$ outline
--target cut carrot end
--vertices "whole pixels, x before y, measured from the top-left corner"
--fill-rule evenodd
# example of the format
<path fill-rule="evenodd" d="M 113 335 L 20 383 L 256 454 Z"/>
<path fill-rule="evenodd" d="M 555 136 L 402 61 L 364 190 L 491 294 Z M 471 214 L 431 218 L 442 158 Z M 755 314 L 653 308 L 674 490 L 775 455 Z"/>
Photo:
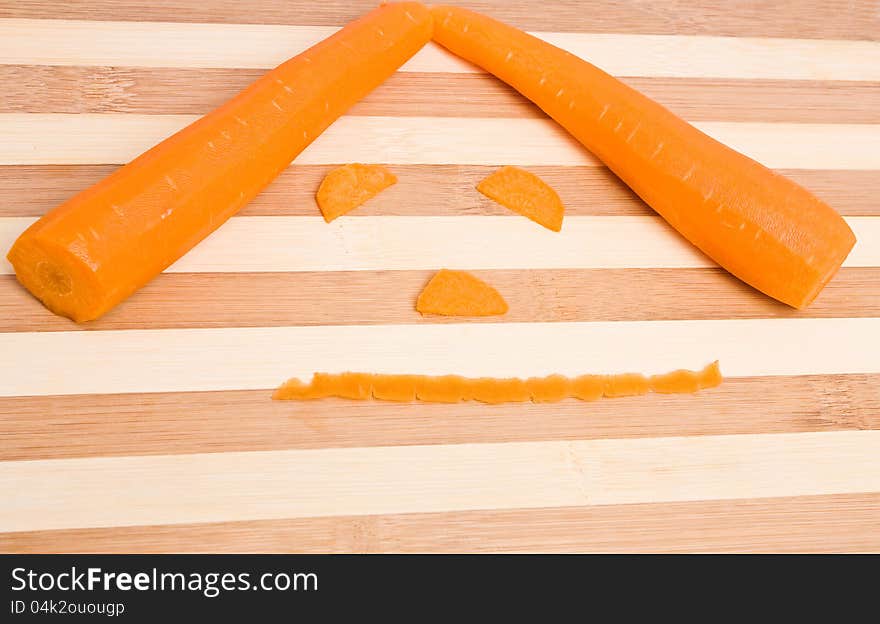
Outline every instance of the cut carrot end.
<path fill-rule="evenodd" d="M 510 166 L 505 166 L 483 179 L 477 186 L 477 190 L 491 199 L 549 229 L 557 232 L 561 230 L 564 214 L 564 206 L 556 191 L 537 176 L 521 168 Z"/>
<path fill-rule="evenodd" d="M 87 262 L 73 254 L 67 249 L 42 238 L 30 228 L 17 239 L 7 255 L 8 260 L 15 267 L 17 280 L 52 312 L 69 318 L 77 322 L 85 322 L 97 318 L 113 305 L 113 301 L 104 293 L 94 272 Z"/>
<path fill-rule="evenodd" d="M 451 316 L 488 316 L 505 314 L 508 310 L 508 305 L 498 291 L 487 283 L 464 271 L 442 269 L 432 277 L 417 299 L 416 308 L 421 314 L 433 314 Z"/>
<path fill-rule="evenodd" d="M 639 374 L 601 375 L 585 375 L 571 379 L 561 375 L 523 379 L 515 378 L 466 378 L 455 375 L 436 376 L 367 374 L 349 372 L 336 375 L 317 372 L 309 385 L 292 378 L 278 388 L 272 396 L 277 400 L 304 400 L 329 397 L 336 397 L 361 400 L 371 399 L 407 402 L 417 400 L 424 402 L 451 403 L 474 401 L 490 404 L 517 402 L 555 402 L 570 398 L 590 401 L 605 397 L 618 397 L 642 395 L 652 391 L 662 393 L 691 393 L 719 385 L 722 381 L 718 363 L 714 362 L 700 371 L 678 371 L 649 378 Z"/>
<path fill-rule="evenodd" d="M 353 210 L 397 182 L 397 177 L 382 165 L 353 163 L 339 167 L 329 172 L 322 181 L 316 194 L 316 200 L 326 222 L 330 222 L 339 217 Z"/>

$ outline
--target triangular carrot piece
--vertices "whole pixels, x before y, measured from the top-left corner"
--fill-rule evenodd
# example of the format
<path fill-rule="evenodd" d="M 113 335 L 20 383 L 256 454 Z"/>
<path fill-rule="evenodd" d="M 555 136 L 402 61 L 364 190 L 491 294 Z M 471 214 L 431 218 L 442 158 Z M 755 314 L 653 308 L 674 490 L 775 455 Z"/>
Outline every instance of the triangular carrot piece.
<path fill-rule="evenodd" d="M 537 176 L 525 170 L 511 166 L 504 166 L 481 181 L 477 186 L 478 191 L 509 209 L 521 214 L 549 229 L 557 232 L 561 230 L 565 207 L 556 191 Z"/>
<path fill-rule="evenodd" d="M 483 316 L 500 315 L 507 312 L 508 305 L 498 291 L 483 281 L 464 271 L 442 269 L 430 280 L 418 297 L 416 308 L 421 314 L 435 314 L 451 316 Z"/>
<path fill-rule="evenodd" d="M 320 185 L 316 195 L 316 199 L 326 222 L 330 222 L 336 218 L 349 212 L 397 182 L 397 177 L 382 165 L 353 163 L 342 166 L 329 172 Z"/>

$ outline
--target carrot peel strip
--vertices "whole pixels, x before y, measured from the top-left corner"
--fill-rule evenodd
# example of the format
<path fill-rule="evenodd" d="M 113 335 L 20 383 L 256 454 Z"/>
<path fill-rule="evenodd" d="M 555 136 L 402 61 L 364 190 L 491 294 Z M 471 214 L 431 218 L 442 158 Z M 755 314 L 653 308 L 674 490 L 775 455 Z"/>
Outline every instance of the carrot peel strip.
<path fill-rule="evenodd" d="M 416 308 L 421 314 L 433 314 L 451 316 L 481 316 L 504 315 L 508 310 L 508 305 L 498 291 L 487 283 L 464 271 L 442 269 L 432 277 L 417 299 Z"/>

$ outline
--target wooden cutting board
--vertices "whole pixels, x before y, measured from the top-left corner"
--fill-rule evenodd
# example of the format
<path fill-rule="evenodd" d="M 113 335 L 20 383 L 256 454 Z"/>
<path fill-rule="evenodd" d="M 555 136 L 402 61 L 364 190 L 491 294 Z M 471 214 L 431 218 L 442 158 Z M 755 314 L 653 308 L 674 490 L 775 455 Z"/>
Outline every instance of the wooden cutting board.
<path fill-rule="evenodd" d="M 583 55 L 673 109 L 700 128 L 811 188 L 846 216 L 860 241 L 841 272 L 810 309 L 798 313 L 755 292 L 711 265 L 529 102 L 492 78 L 430 46 L 320 138 L 255 202 L 141 292 L 99 321 L 80 327 L 48 313 L 17 285 L 6 262 L 0 267 L 0 551 L 880 551 L 880 65 L 880 2 L 545 2 L 473 0 L 467 3 Z M 69 2 L 6 0 L 0 4 L 0 244 L 4 250 L 34 218 L 235 93 L 265 69 L 303 49 L 367 9 L 374 1 L 88 0 Z M 716 358 L 728 378 L 722 387 L 693 396 L 655 396 L 549 405 L 436 405 L 345 402 L 281 403 L 269 400 L 271 389 L 288 377 L 340 370 L 508 375 L 669 370 L 700 367 Z M 511 304 L 506 318 L 464 323 L 421 318 L 413 309 L 414 298 L 434 270 L 442 267 L 467 268 L 495 285 Z M 497 207 L 474 191 L 474 183 L 503 163 L 525 165 L 556 187 L 568 207 L 563 232 L 556 235 Z M 355 213 L 328 226 L 319 218 L 312 194 L 333 163 L 386 162 L 401 179 L 398 185 Z"/>

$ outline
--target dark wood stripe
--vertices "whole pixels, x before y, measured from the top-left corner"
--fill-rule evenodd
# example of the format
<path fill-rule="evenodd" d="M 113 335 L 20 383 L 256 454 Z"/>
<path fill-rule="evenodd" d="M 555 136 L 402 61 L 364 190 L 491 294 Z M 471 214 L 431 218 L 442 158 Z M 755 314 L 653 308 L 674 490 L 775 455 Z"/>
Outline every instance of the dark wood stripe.
<path fill-rule="evenodd" d="M 91 113 L 202 114 L 223 103 L 265 72 L 259 70 L 221 69 L 29 66 L 0 66 L 0 83 L 6 85 L 0 113 Z M 624 78 L 623 80 L 691 121 L 745 121 L 815 123 L 880 123 L 880 85 L 871 82 L 657 78 Z M 404 116 L 519 117 L 544 116 L 538 108 L 507 85 L 486 74 L 397 73 L 348 112 L 353 115 Z"/>
<path fill-rule="evenodd" d="M 546 404 L 485 405 L 473 403 L 456 405 L 347 401 L 330 399 L 310 402 L 271 401 L 271 390 L 0 398 L 0 461 L 40 459 L 292 449 L 648 437 L 811 432 L 880 428 L 880 375 L 814 376 L 729 378 L 720 387 L 693 395 L 653 395 L 603 400 L 587 403 L 573 400 L 557 403 L 549 413 Z"/>
<path fill-rule="evenodd" d="M 352 213 L 349 218 L 380 215 L 432 216 L 437 215 L 513 215 L 475 190 L 476 183 L 496 169 L 492 166 L 436 165 L 394 165 L 392 169 L 398 177 L 398 183 Z M 39 216 L 116 170 L 116 165 L 0 165 L 0 217 Z M 528 168 L 541 177 L 559 193 L 565 204 L 567 215 L 632 216 L 655 214 L 626 185 L 604 167 L 582 167 L 537 166 Z M 808 170 L 778 170 L 783 174 L 810 189 L 845 216 L 880 216 L 880 176 L 876 171 Z M 294 165 L 286 170 L 252 202 L 241 211 L 241 216 L 320 216 L 314 197 L 321 180 L 334 167 L 319 165 Z"/>
<path fill-rule="evenodd" d="M 263 70 L 231 69 L 29 66 L 0 66 L 0 79 L 9 86 L 0 105 L 0 112 L 58 113 L 202 114 L 222 104 L 263 74 Z M 397 73 L 348 111 L 350 115 L 419 116 L 491 116 L 520 117 L 541 115 L 540 110 L 508 86 L 486 74 Z M 861 91 L 859 83 L 851 83 L 854 89 Z"/>
<path fill-rule="evenodd" d="M 858 39 L 877 39 L 880 35 L 880 13 L 874 0 L 755 0 L 745 3 L 697 3 L 680 0 L 660 3 L 639 1 L 594 0 L 587 7 L 580 0 L 561 0 L 551 3 L 542 3 L 537 11 L 535 3 L 524 0 L 465 0 L 446 3 L 465 6 L 528 30 L 571 31 L 619 33 L 695 34 L 706 35 Z M 61 19 L 302 24 L 319 25 L 340 25 L 374 8 L 376 0 L 326 0 L 318 3 L 307 0 L 276 2 L 272 0 L 252 0 L 246 3 L 235 0 L 167 0 L 161 3 L 146 3 L 139 0 L 79 0 L 62 3 L 48 3 L 37 0 L 14 0 L 0 5 L 0 17 L 19 17 Z"/>
<path fill-rule="evenodd" d="M 24 532 L 0 534 L 0 551 L 8 553 L 135 553 L 294 552 L 298 553 L 445 552 L 786 552 L 799 553 L 880 552 L 880 493 L 672 503 L 650 503 L 607 506 L 338 517 Z"/>
<path fill-rule="evenodd" d="M 392 324 L 462 322 L 456 317 L 420 316 L 413 304 L 432 271 L 368 271 L 352 272 L 162 274 L 121 305 L 97 321 L 79 325 L 48 312 L 9 275 L 0 276 L 0 332 L 312 325 Z M 719 269 L 641 269 L 495 270 L 474 272 L 499 289 L 511 307 L 506 316 L 471 319 L 467 322 L 520 322 L 686 320 L 715 319 L 880 317 L 880 268 L 844 268 L 810 307 L 800 312 L 766 297 Z"/>

